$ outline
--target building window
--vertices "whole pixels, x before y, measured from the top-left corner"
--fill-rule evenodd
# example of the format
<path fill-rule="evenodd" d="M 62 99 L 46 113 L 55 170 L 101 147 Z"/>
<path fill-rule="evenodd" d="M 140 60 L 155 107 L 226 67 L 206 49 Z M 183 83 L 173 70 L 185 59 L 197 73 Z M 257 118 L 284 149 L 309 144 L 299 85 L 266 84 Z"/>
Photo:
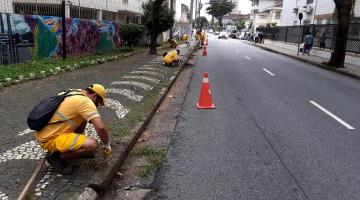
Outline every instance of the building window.
<path fill-rule="evenodd" d="M 315 0 L 307 0 L 307 4 L 312 4 L 314 1 Z"/>
<path fill-rule="evenodd" d="M 275 15 L 275 19 L 280 19 L 281 15 L 281 12 L 276 12 Z"/>

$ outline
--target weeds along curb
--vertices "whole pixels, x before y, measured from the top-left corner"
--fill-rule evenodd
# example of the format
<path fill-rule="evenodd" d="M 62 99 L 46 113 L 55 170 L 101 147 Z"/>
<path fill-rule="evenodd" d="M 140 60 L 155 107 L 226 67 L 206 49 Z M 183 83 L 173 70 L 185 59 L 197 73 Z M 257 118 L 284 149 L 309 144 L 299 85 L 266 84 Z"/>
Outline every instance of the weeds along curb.
<path fill-rule="evenodd" d="M 0 89 L 4 87 L 5 87 L 32 80 L 40 79 L 45 78 L 50 76 L 54 76 L 59 74 L 78 69 L 87 67 L 92 65 L 101 64 L 110 61 L 112 61 L 120 59 L 138 54 L 147 52 L 149 50 L 145 49 L 147 50 L 138 50 L 132 51 L 128 53 L 116 54 L 118 55 L 107 56 L 100 58 L 84 61 L 77 63 L 72 64 L 74 65 L 68 65 L 54 68 L 42 71 L 38 73 L 31 73 L 20 75 L 16 79 L 10 78 L 5 78 L 4 81 L 6 82 L 0 82 Z M 159 49 L 163 48 L 165 47 L 161 47 Z"/>
<path fill-rule="evenodd" d="M 355 79 L 360 80 L 360 75 L 355 74 L 344 70 L 331 67 L 328 66 L 323 64 L 308 60 L 284 53 L 274 50 L 270 48 L 261 46 L 260 45 L 250 44 L 252 45 L 265 50 L 275 53 L 279 54 L 295 59 L 309 64 L 314 65 L 323 69 L 324 69 L 338 73 Z M 247 42 L 246 44 L 248 44 Z"/>
<path fill-rule="evenodd" d="M 104 193 L 106 189 L 110 185 L 118 170 L 122 165 L 139 138 L 145 130 L 150 121 L 164 100 L 171 88 L 178 78 L 180 74 L 183 70 L 185 66 L 182 66 L 174 78 L 167 87 L 165 91 L 161 96 L 146 118 L 135 132 L 135 134 L 128 144 L 124 144 L 126 145 L 125 151 L 120 154 L 117 160 L 111 169 L 109 174 L 104 177 L 103 181 L 100 186 L 90 185 L 85 188 L 83 192 L 77 197 L 72 199 L 85 200 L 96 200 L 100 195 Z M 184 63 L 187 63 L 195 51 L 195 47 L 192 47 L 187 55 L 187 57 Z"/>

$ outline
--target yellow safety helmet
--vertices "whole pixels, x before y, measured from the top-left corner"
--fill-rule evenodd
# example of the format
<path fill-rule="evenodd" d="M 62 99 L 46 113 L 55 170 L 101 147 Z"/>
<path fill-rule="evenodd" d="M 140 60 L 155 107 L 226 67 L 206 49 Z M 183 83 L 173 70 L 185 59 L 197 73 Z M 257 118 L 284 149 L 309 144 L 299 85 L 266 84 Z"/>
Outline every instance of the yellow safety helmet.
<path fill-rule="evenodd" d="M 98 84 L 93 84 L 88 87 L 88 88 L 95 92 L 97 95 L 101 97 L 102 102 L 98 103 L 103 106 L 104 106 L 104 104 L 106 97 L 106 90 L 102 85 Z"/>

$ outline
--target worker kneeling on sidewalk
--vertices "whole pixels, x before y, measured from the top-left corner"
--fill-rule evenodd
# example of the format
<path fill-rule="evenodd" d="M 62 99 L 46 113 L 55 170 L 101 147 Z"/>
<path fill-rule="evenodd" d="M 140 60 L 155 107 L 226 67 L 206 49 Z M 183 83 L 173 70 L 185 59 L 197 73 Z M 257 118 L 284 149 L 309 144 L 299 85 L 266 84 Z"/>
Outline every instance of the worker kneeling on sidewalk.
<path fill-rule="evenodd" d="M 97 133 L 103 143 L 103 154 L 105 158 L 111 154 L 111 149 L 108 131 L 99 114 L 97 108 L 100 105 L 104 106 L 104 102 L 106 97 L 106 90 L 101 84 L 93 84 L 83 90 L 70 90 L 69 96 L 65 97 L 46 126 L 36 133 L 36 138 L 42 148 L 46 149 L 49 153 L 47 159 L 48 163 L 60 174 L 64 175 L 73 173 L 73 170 L 67 161 L 76 159 L 77 158 L 92 158 L 96 153 L 98 143 L 96 139 L 85 135 L 84 133 L 87 122 L 89 122 L 94 126 Z"/>
<path fill-rule="evenodd" d="M 177 48 L 177 41 L 174 39 L 168 39 L 168 41 L 170 44 L 170 48 Z"/>
<path fill-rule="evenodd" d="M 165 66 L 171 66 L 175 64 L 175 65 L 179 63 L 180 61 L 180 50 L 175 50 L 177 51 L 173 50 L 175 51 L 165 52 L 163 55 L 163 60 L 165 64 Z"/>

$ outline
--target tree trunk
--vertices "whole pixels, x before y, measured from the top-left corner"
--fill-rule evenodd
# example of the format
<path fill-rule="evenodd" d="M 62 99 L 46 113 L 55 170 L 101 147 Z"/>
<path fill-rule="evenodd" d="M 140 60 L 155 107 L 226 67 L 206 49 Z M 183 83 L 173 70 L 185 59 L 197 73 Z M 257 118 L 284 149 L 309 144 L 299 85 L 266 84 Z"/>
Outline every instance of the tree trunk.
<path fill-rule="evenodd" d="M 223 30 L 222 17 L 219 17 L 218 19 L 217 17 L 221 31 L 220 29 L 221 32 Z"/>
<path fill-rule="evenodd" d="M 152 55 L 157 55 L 157 36 L 158 36 L 156 32 L 157 31 L 152 31 L 150 37 L 150 47 L 149 54 Z"/>
<path fill-rule="evenodd" d="M 349 30 L 351 17 L 351 12 L 352 8 L 353 0 L 344 0 L 344 3 L 339 3 L 335 2 L 336 4 L 336 8 L 338 16 L 338 21 L 336 35 L 336 41 L 334 51 L 331 56 L 330 61 L 326 64 L 329 66 L 336 68 L 343 68 L 346 54 L 346 50 L 348 37 Z"/>

